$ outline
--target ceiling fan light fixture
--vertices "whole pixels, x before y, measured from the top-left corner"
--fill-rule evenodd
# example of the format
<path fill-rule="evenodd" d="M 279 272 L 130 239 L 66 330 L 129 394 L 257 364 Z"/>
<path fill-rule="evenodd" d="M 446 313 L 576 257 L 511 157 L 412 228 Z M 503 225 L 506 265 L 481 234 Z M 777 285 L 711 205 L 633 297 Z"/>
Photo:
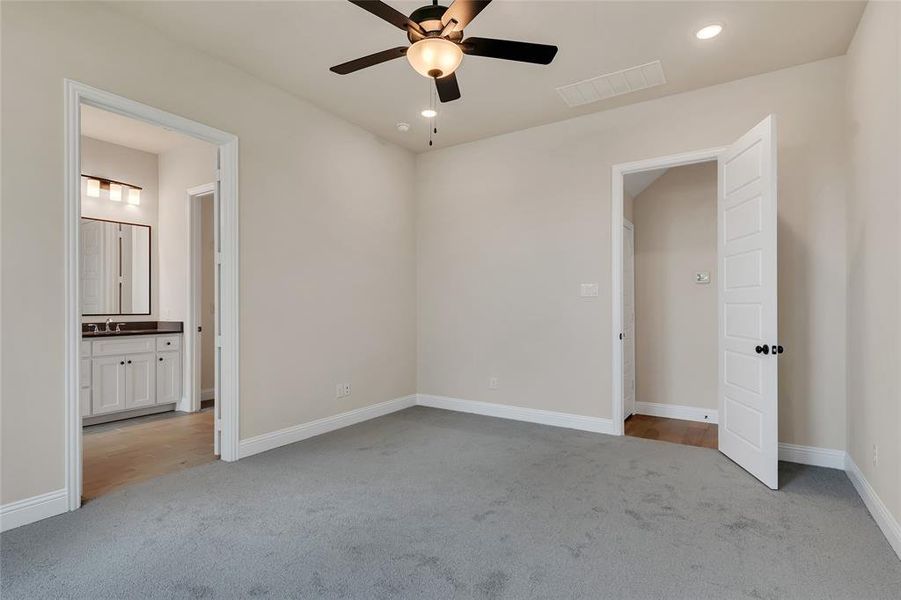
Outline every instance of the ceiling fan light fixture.
<path fill-rule="evenodd" d="M 437 37 L 421 39 L 408 48 L 406 56 L 411 66 L 422 76 L 434 79 L 449 76 L 459 67 L 463 57 L 463 52 L 458 45 L 443 38 Z"/>

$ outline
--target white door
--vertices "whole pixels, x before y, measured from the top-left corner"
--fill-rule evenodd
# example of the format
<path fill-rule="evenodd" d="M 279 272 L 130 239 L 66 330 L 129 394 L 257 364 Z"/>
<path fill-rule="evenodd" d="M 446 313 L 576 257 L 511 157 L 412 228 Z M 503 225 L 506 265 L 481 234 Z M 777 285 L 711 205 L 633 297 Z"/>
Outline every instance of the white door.
<path fill-rule="evenodd" d="M 125 356 L 111 356 L 109 357 L 96 357 L 92 359 L 92 370 L 91 383 L 92 387 L 91 414 L 96 415 L 125 409 L 125 379 Z"/>
<path fill-rule="evenodd" d="M 176 351 L 170 352 L 161 352 L 157 353 L 156 375 L 156 382 L 157 404 L 163 404 L 177 402 L 181 400 L 182 396 L 181 392 L 182 382 L 182 366 L 180 353 Z"/>
<path fill-rule="evenodd" d="M 129 409 L 153 405 L 156 401 L 155 390 L 156 377 L 155 372 L 155 353 L 141 353 L 126 355 L 126 378 L 125 407 Z"/>
<path fill-rule="evenodd" d="M 219 342 L 221 334 L 221 235 L 220 184 L 218 173 L 221 173 L 221 156 L 217 155 L 217 175 L 214 187 L 213 205 L 214 209 L 213 223 L 214 241 L 214 330 L 212 334 L 214 338 L 213 346 L 214 360 L 214 455 L 219 456 L 221 452 L 221 411 L 222 407 L 221 396 L 221 346 Z"/>
<path fill-rule="evenodd" d="M 623 235 L 623 377 L 624 419 L 636 413 L 635 400 L 635 304 L 634 281 L 634 225 L 625 219 Z"/>
<path fill-rule="evenodd" d="M 778 489 L 778 418 L 777 325 L 777 208 L 776 135 L 774 117 L 770 115 L 723 152 L 718 162 L 719 345 L 718 349 L 719 447 L 721 451 L 772 489 Z"/>

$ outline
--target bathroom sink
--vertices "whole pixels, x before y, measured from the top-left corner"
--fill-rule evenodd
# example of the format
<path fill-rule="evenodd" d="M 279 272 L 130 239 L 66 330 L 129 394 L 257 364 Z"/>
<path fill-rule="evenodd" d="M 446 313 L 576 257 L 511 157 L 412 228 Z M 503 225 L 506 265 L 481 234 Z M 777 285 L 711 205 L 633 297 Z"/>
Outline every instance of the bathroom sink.
<path fill-rule="evenodd" d="M 82 338 L 91 338 L 125 336 L 153 335 L 171 333 L 181 333 L 183 330 L 183 322 L 159 321 L 147 322 L 113 323 L 109 326 L 114 330 L 106 332 L 104 324 L 97 324 L 99 331 L 92 331 L 89 324 L 83 324 L 82 333 Z M 117 324 L 119 327 L 119 331 L 115 331 Z"/>

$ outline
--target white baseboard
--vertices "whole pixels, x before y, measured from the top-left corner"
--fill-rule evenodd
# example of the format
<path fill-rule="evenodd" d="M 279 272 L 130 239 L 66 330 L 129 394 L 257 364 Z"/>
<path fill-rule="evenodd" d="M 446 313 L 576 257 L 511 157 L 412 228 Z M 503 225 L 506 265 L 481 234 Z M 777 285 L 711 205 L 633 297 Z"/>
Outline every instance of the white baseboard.
<path fill-rule="evenodd" d="M 55 491 L 10 503 L 0 507 L 0 531 L 5 531 L 25 525 L 43 519 L 61 514 L 68 511 L 68 501 L 66 489 L 61 489 Z"/>
<path fill-rule="evenodd" d="M 200 396 L 201 401 L 212 400 L 215 398 L 215 388 L 210 388 L 208 389 L 202 389 Z"/>
<path fill-rule="evenodd" d="M 846 452 L 839 450 L 799 445 L 787 443 L 779 443 L 778 454 L 779 460 L 801 464 L 822 467 L 844 470 L 845 468 Z"/>
<path fill-rule="evenodd" d="M 461 412 L 471 413 L 514 420 L 614 435 L 616 434 L 612 420 L 602 418 L 577 415 L 573 414 L 507 405 L 424 394 L 420 394 L 416 397 L 418 405 Z"/>
<path fill-rule="evenodd" d="M 645 402 L 636 402 L 636 413 L 645 415 L 711 423 L 718 424 L 718 411 L 714 409 L 708 409 L 685 406 Z"/>
<path fill-rule="evenodd" d="M 877 524 L 900 559 L 901 559 L 901 524 L 897 521 L 869 483 L 862 472 L 848 453 L 845 462 L 845 470 L 849 478 Z"/>
<path fill-rule="evenodd" d="M 304 440 L 309 438 L 414 406 L 416 402 L 416 395 L 410 395 L 354 410 L 257 436 L 240 441 L 239 448 L 239 458 L 244 458 L 282 446 Z"/>

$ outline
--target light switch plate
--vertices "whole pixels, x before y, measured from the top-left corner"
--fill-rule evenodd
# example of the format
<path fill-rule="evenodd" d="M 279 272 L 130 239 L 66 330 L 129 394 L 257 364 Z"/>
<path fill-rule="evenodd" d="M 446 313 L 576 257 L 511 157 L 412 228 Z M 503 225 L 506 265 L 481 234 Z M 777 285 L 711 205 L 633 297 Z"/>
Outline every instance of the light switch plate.
<path fill-rule="evenodd" d="M 580 296 L 584 298 L 587 297 L 599 297 L 599 284 L 595 283 L 581 283 L 581 289 Z"/>
<path fill-rule="evenodd" d="M 705 271 L 706 272 L 695 272 L 695 283 L 700 284 L 710 284 L 710 273 Z"/>

